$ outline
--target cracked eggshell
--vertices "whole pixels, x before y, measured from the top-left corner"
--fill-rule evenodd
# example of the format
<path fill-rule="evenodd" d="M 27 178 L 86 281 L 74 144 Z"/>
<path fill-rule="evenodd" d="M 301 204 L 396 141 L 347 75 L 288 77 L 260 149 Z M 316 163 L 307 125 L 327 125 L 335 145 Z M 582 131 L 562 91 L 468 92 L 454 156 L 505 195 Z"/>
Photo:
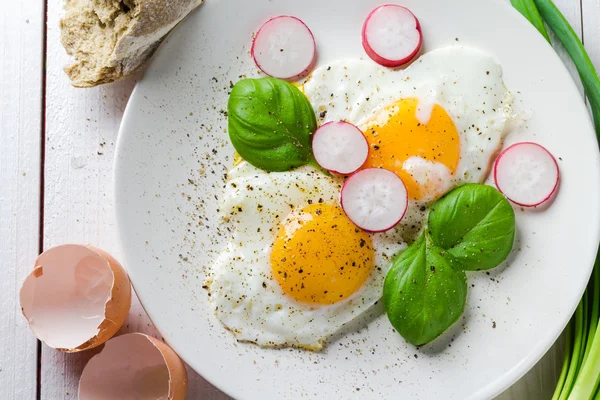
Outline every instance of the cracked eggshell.
<path fill-rule="evenodd" d="M 107 253 L 91 246 L 68 244 L 51 248 L 40 255 L 36 260 L 34 269 L 25 280 L 20 292 L 20 299 L 22 311 L 37 338 L 53 348 L 68 352 L 76 352 L 90 349 L 107 341 L 119 330 L 128 315 L 131 304 L 131 287 L 128 276 L 119 262 Z"/>
<path fill-rule="evenodd" d="M 187 390 L 187 376 L 184 364 L 173 350 L 161 341 L 147 335 L 139 333 L 132 333 L 119 336 L 108 341 L 100 353 L 94 356 L 84 368 L 79 385 L 79 400 L 110 400 L 114 399 L 129 400 L 147 399 L 152 400 L 184 400 Z"/>

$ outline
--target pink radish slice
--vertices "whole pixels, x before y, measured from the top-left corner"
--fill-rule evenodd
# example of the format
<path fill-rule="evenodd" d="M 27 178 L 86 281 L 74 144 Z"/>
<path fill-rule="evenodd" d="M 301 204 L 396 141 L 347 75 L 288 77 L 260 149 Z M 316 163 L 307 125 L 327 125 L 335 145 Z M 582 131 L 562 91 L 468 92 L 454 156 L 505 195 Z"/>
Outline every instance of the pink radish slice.
<path fill-rule="evenodd" d="M 555 158 L 545 148 L 538 144 L 530 142 L 520 142 L 512 145 L 503 151 L 496 160 L 494 168 L 494 177 L 497 188 L 510 200 L 515 204 L 526 207 L 532 207 L 540 205 L 550 199 L 557 189 L 559 180 L 559 169 Z"/>
<path fill-rule="evenodd" d="M 262 26 L 256 35 L 253 42 L 251 52 L 257 66 L 267 75 L 282 79 L 289 79 L 298 77 L 306 73 L 312 66 L 315 60 L 316 47 L 313 35 L 309 28 L 300 19 L 290 16 L 279 16 L 271 19 Z"/>
<path fill-rule="evenodd" d="M 406 64 L 416 56 L 422 45 L 422 34 L 419 22 L 415 15 L 405 7 L 389 4 L 378 7 L 369 14 L 363 26 L 362 33 L 362 44 L 369 57 L 379 64 L 388 67 L 397 67 Z"/>
<path fill-rule="evenodd" d="M 356 173 L 346 180 L 341 192 L 341 204 L 346 214 L 352 222 L 362 229 L 371 232 L 382 232 L 391 229 L 401 221 L 407 209 L 408 201 L 408 193 L 403 181 L 394 173 L 386 169 L 368 168 Z"/>
<path fill-rule="evenodd" d="M 313 153 L 318 164 L 325 169 L 332 172 L 340 174 L 349 174 L 354 172 L 360 168 L 366 160 L 368 155 L 369 149 L 368 143 L 361 130 L 355 126 L 346 122 L 341 121 L 339 122 L 329 122 L 321 126 L 314 134 L 312 144 Z"/>

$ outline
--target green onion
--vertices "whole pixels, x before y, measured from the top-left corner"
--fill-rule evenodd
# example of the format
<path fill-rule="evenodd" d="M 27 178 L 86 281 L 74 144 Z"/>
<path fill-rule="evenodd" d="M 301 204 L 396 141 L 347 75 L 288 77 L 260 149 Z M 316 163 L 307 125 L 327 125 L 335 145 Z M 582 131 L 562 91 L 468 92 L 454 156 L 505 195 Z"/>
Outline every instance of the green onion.
<path fill-rule="evenodd" d="M 598 327 L 600 315 L 600 252 L 599 250 L 590 282 L 579 305 L 566 330 L 566 336 L 565 357 L 555 392 L 551 400 L 579 400 L 600 399 L 600 331 Z M 600 141 L 600 79 L 579 38 L 562 14 L 551 0 L 510 0 L 514 7 L 518 10 L 548 39 L 546 31 L 539 28 L 544 26 L 539 16 L 554 33 L 566 50 L 577 68 L 591 108 L 597 137 Z"/>
<path fill-rule="evenodd" d="M 550 39 L 538 10 L 533 0 L 511 0 L 512 6 L 516 9 L 531 22 L 534 26 L 542 35 L 550 43 Z"/>

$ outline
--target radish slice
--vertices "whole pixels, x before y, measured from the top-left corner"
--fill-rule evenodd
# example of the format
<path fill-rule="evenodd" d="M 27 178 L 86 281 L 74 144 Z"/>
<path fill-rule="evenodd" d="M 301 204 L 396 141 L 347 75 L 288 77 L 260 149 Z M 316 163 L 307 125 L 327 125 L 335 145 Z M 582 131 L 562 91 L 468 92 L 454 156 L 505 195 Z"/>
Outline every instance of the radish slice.
<path fill-rule="evenodd" d="M 329 122 L 321 126 L 314 134 L 312 144 L 313 153 L 318 164 L 325 169 L 332 172 L 340 174 L 349 174 L 354 172 L 360 168 L 366 160 L 368 155 L 369 149 L 368 143 L 361 130 L 352 124 L 341 121 L 339 122 Z"/>
<path fill-rule="evenodd" d="M 285 79 L 297 78 L 303 75 L 311 68 L 315 61 L 316 47 L 313 35 L 309 28 L 300 19 L 290 16 L 281 16 L 270 19 L 262 26 L 256 35 L 253 42 L 251 52 L 257 66 L 266 74 L 276 78 Z"/>
<path fill-rule="evenodd" d="M 369 14 L 363 26 L 362 33 L 362 44 L 369 57 L 379 64 L 388 67 L 397 67 L 406 64 L 416 56 L 422 45 L 422 34 L 419 22 L 415 15 L 405 7 L 389 4 L 378 7 Z"/>
<path fill-rule="evenodd" d="M 385 169 L 369 168 L 360 171 L 348 178 L 341 190 L 341 204 L 347 216 L 360 228 L 370 232 L 382 232 L 391 229 L 401 221 L 407 209 L 408 201 L 408 193 L 403 181 L 394 173 Z"/>
<path fill-rule="evenodd" d="M 496 160 L 494 168 L 494 177 L 497 188 L 510 200 L 515 204 L 526 207 L 535 207 L 549 200 L 557 189 L 559 180 L 559 169 L 556 160 L 545 148 L 538 144 L 530 142 L 520 142 L 512 145 L 503 151 Z"/>

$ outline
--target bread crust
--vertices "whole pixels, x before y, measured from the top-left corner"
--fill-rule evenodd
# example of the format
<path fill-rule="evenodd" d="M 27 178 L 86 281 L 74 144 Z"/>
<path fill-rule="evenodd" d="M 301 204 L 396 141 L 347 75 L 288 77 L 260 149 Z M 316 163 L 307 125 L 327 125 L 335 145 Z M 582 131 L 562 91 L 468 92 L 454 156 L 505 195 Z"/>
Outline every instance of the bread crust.
<path fill-rule="evenodd" d="M 201 4 L 203 0 L 67 0 L 65 4 L 65 15 L 60 21 L 61 41 L 68 54 L 72 56 L 73 61 L 63 69 L 71 80 L 73 86 L 85 88 L 116 81 L 124 78 L 144 67 L 147 61 L 156 49 L 164 36 L 188 14 Z"/>

